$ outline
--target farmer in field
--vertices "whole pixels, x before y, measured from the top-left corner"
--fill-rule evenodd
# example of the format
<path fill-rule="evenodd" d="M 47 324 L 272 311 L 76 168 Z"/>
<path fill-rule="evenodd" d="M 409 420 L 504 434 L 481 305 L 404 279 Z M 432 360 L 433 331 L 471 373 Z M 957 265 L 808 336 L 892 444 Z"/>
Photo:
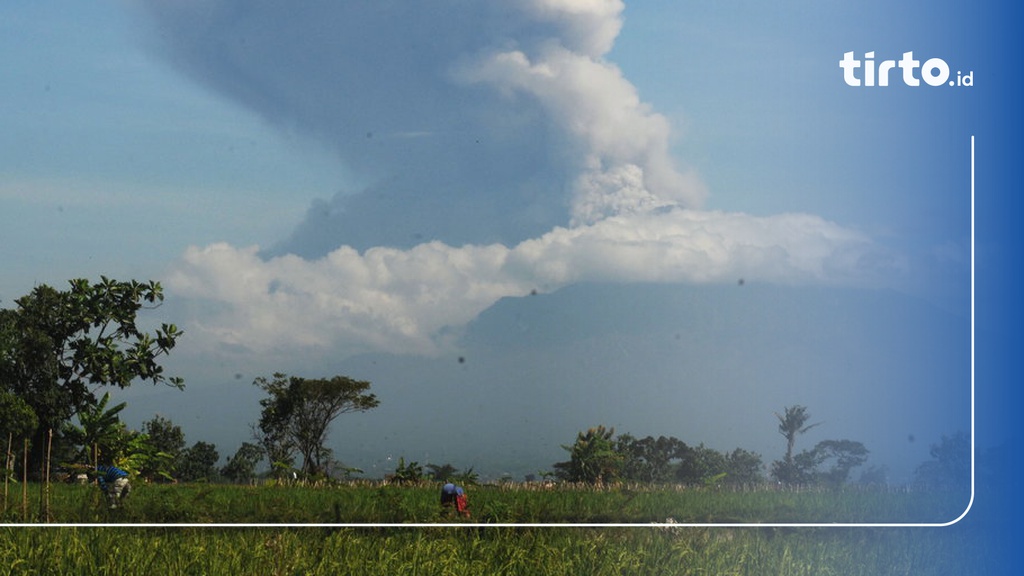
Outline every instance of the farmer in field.
<path fill-rule="evenodd" d="M 125 470 L 112 466 L 100 466 L 97 468 L 98 478 L 98 485 L 102 492 L 107 496 L 110 508 L 114 509 L 129 495 L 131 488 L 129 481 L 129 475 Z"/>
<path fill-rule="evenodd" d="M 453 509 L 459 514 L 466 518 L 470 518 L 470 513 L 468 509 L 468 499 L 462 487 L 456 485 L 452 483 L 446 483 L 442 488 L 440 500 L 443 510 L 447 513 L 448 510 Z"/>

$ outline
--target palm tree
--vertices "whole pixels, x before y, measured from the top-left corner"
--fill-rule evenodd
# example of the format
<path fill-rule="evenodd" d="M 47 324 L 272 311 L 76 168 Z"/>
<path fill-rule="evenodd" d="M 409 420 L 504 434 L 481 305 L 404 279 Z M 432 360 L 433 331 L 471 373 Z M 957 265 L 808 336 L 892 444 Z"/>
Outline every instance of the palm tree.
<path fill-rule="evenodd" d="M 805 406 L 796 405 L 791 407 L 784 407 L 784 415 L 775 414 L 779 421 L 779 433 L 783 435 L 787 441 L 787 448 L 784 460 L 787 466 L 792 465 L 793 459 L 793 450 L 797 436 L 806 432 L 821 423 L 805 425 L 810 418 Z"/>

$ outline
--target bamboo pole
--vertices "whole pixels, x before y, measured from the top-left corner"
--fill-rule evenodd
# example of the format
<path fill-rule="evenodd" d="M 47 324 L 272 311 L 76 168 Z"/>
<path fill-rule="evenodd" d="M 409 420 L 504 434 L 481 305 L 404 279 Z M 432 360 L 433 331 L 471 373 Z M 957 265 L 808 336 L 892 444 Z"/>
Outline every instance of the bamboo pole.
<path fill-rule="evenodd" d="M 50 500 L 50 482 L 51 460 L 52 446 L 53 430 L 51 427 L 48 431 L 46 456 L 45 465 L 45 471 L 43 481 L 41 505 L 42 505 L 42 518 L 43 522 L 49 522 Z"/>
<path fill-rule="evenodd" d="M 9 482 L 13 473 L 12 466 L 12 449 L 13 433 L 9 432 L 8 438 L 7 449 L 5 455 L 5 467 L 4 490 L 4 513 L 7 512 L 9 503 L 8 499 L 9 489 Z"/>
<path fill-rule="evenodd" d="M 22 520 L 27 522 L 28 497 L 27 493 L 28 479 L 27 475 L 28 465 L 28 451 L 29 441 L 27 437 L 23 441 L 23 472 L 22 495 Z"/>

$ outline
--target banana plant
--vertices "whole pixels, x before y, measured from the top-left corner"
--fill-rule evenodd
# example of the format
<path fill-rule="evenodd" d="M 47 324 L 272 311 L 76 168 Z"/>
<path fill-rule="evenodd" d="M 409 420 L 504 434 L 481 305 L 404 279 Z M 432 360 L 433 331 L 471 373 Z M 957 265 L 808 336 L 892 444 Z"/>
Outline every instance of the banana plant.
<path fill-rule="evenodd" d="M 106 393 L 96 404 L 80 411 L 77 416 L 79 424 L 67 423 L 64 434 L 80 447 L 78 457 L 80 461 L 87 461 L 94 467 L 98 465 L 101 457 L 111 459 L 115 456 L 121 439 L 123 426 L 119 418 L 119 414 L 127 405 L 123 402 L 107 408 L 111 397 Z"/>

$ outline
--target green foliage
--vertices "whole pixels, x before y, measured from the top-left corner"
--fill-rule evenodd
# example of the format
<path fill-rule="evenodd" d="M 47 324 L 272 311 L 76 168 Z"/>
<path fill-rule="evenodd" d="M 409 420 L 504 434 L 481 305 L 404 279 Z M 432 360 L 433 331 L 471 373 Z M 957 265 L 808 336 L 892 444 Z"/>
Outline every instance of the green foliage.
<path fill-rule="evenodd" d="M 427 464 L 428 476 L 431 480 L 444 482 L 448 480 L 456 474 L 457 470 L 453 465 L 447 463 L 442 465 L 434 464 Z"/>
<path fill-rule="evenodd" d="M 726 468 L 727 468 L 725 455 L 700 443 L 699 446 L 688 449 L 684 459 L 678 469 L 677 478 L 680 482 L 693 485 L 715 485 L 723 478 L 727 476 Z"/>
<path fill-rule="evenodd" d="M 207 481 L 216 479 L 218 472 L 216 464 L 219 459 L 219 455 L 214 445 L 203 441 L 198 441 L 192 446 L 183 450 L 177 459 L 176 466 L 177 478 L 184 482 Z"/>
<path fill-rule="evenodd" d="M 787 446 L 784 462 L 791 463 L 792 461 L 796 437 L 819 425 L 818 423 L 808 425 L 807 421 L 811 418 L 805 406 L 797 405 L 790 407 L 785 407 L 783 415 L 775 414 L 779 421 L 778 432 L 786 438 Z M 779 479 L 785 482 L 785 479 Z"/>
<path fill-rule="evenodd" d="M 45 531 L 10 529 L 0 531 L 0 562 L 10 574 L 120 574 L 125 576 L 163 574 L 297 574 L 323 576 L 340 574 L 437 575 L 487 574 L 497 576 L 557 576 L 584 574 L 591 576 L 718 574 L 755 574 L 877 576 L 908 574 L 999 574 L 1002 555 L 983 535 L 946 530 L 845 530 L 705 529 L 695 528 L 582 530 L 569 528 L 522 528 L 512 529 L 433 528 L 429 529 L 344 528 L 319 530 L 281 528 L 146 530 L 52 528 Z"/>
<path fill-rule="evenodd" d="M 152 443 L 147 434 L 134 431 L 128 431 L 122 427 L 124 435 L 121 450 L 111 459 L 114 465 L 127 471 L 134 477 L 171 480 L 170 472 L 173 468 L 173 457 L 166 453 L 160 452 Z"/>
<path fill-rule="evenodd" d="M 5 440 L 9 437 L 18 438 L 24 437 L 37 428 L 38 420 L 34 411 L 22 398 L 9 392 L 0 390 L 0 432 Z"/>
<path fill-rule="evenodd" d="M 228 458 L 226 465 L 221 469 L 220 474 L 225 478 L 233 482 L 239 483 L 243 483 L 251 481 L 256 478 L 256 467 L 263 458 L 264 453 L 261 447 L 255 444 L 244 442 L 236 452 L 234 456 Z"/>
<path fill-rule="evenodd" d="M 341 574 L 436 575 L 557 576 L 571 575 L 605 576 L 713 574 L 755 574 L 877 576 L 908 574 L 1000 574 L 1001 554 L 983 535 L 945 530 L 848 530 L 702 529 L 696 528 L 583 530 L 568 528 L 550 528 L 485 529 L 457 528 L 409 529 L 344 528 L 324 530 L 264 528 L 240 530 L 183 529 L 179 530 L 82 530 L 55 527 L 46 531 L 10 529 L 0 531 L 0 562 L 10 574 L 120 574 L 125 576 L 163 574 L 297 574 L 323 576 Z"/>
<path fill-rule="evenodd" d="M 65 437 L 79 447 L 75 462 L 89 462 L 94 468 L 103 460 L 109 460 L 122 451 L 122 444 L 124 437 L 124 427 L 118 415 L 127 405 L 123 402 L 108 408 L 109 393 L 105 393 L 96 405 L 83 408 L 77 415 L 78 425 L 69 422 L 65 426 Z"/>
<path fill-rule="evenodd" d="M 400 457 L 398 463 L 394 472 L 391 476 L 392 481 L 397 484 L 413 484 L 421 482 L 424 478 L 423 469 L 418 463 L 414 461 L 406 463 L 404 457 Z"/>
<path fill-rule="evenodd" d="M 255 379 L 254 384 L 267 393 L 268 397 L 260 401 L 262 409 L 256 433 L 271 461 L 289 462 L 294 451 L 298 451 L 303 457 L 301 472 L 306 476 L 324 473 L 331 454 L 325 446 L 329 425 L 341 414 L 352 412 L 362 412 L 376 407 L 379 403 L 375 395 L 367 392 L 371 383 L 341 376 L 325 379 L 307 379 L 276 373 L 271 380 L 263 377 Z"/>
<path fill-rule="evenodd" d="M 142 430 L 148 437 L 150 442 L 157 451 L 170 455 L 173 459 L 177 459 L 186 446 L 185 435 L 181 427 L 174 424 L 171 420 L 156 414 L 152 419 L 144 422 Z"/>
<path fill-rule="evenodd" d="M 617 487 L 562 483 L 551 489 L 522 484 L 480 485 L 468 490 L 474 520 L 483 523 L 664 523 L 669 517 L 680 523 L 853 522 L 946 522 L 963 510 L 963 500 L 945 492 L 895 492 L 875 489 L 731 490 L 726 488 L 629 485 Z M 265 483 L 257 486 L 201 483 L 158 484 L 137 482 L 133 488 L 130 506 L 118 513 L 120 521 L 134 523 L 193 522 L 242 523 L 432 523 L 446 521 L 439 503 L 439 483 L 383 484 L 357 481 L 350 483 Z M 54 484 L 47 488 L 51 501 L 50 522 L 93 522 L 106 517 L 94 485 Z M 31 507 L 23 517 L 20 493 L 12 491 L 8 503 L 9 514 L 0 521 L 40 522 L 38 507 Z M 41 485 L 29 482 L 29 501 L 38 502 Z"/>
<path fill-rule="evenodd" d="M 613 432 L 599 426 L 586 434 L 580 433 L 574 446 L 562 446 L 574 456 L 570 461 L 555 464 L 557 477 L 565 481 L 599 483 L 614 480 L 647 483 L 679 483 L 696 486 L 741 485 L 757 484 L 763 481 L 761 456 L 739 448 L 727 455 L 701 444 L 693 448 L 675 437 L 651 437 L 637 438 L 629 434 L 623 434 L 611 440 Z M 603 467 L 612 473 L 599 477 L 596 471 Z"/>
<path fill-rule="evenodd" d="M 668 482 L 674 478 L 680 463 L 689 456 L 690 449 L 685 443 L 674 437 L 659 436 L 656 440 L 651 435 L 639 440 L 625 433 L 616 439 L 616 448 L 623 456 L 621 475 L 625 479 L 643 482 Z"/>
<path fill-rule="evenodd" d="M 914 483 L 920 486 L 933 489 L 943 489 L 964 490 L 970 487 L 971 467 L 971 443 L 969 435 L 960 430 L 952 436 L 942 436 L 940 442 L 930 446 L 930 455 L 932 459 L 921 464 L 914 470 Z"/>
<path fill-rule="evenodd" d="M 737 448 L 725 456 L 725 470 L 726 474 L 725 483 L 735 486 L 748 486 L 760 484 L 764 481 L 762 458 L 759 454 L 739 448 Z"/>
<path fill-rule="evenodd" d="M 479 484 L 479 475 L 474 471 L 473 467 L 471 467 L 456 473 L 450 477 L 450 481 L 465 487 L 471 486 L 475 486 Z"/>
<path fill-rule="evenodd" d="M 118 281 L 102 277 L 96 284 L 84 279 L 71 280 L 69 290 L 61 291 L 45 285 L 37 286 L 31 293 L 16 300 L 17 308 L 0 313 L 0 389 L 19 397 L 32 409 L 38 421 L 33 440 L 33 470 L 42 459 L 45 440 L 51 430 L 56 432 L 73 416 L 96 405 L 98 401 L 94 393 L 97 386 L 127 387 L 137 379 L 183 388 L 183 380 L 166 376 L 158 359 L 172 350 L 181 333 L 174 324 L 165 324 L 151 333 L 141 330 L 137 323 L 137 315 L 143 308 L 157 306 L 163 299 L 162 287 L 157 282 Z"/>
<path fill-rule="evenodd" d="M 849 440 L 825 440 L 817 444 L 812 451 L 816 471 L 815 480 L 820 483 L 836 487 L 847 483 L 851 470 L 865 463 L 869 452 L 862 443 Z M 823 470 L 820 468 L 830 464 L 828 468 Z"/>
<path fill-rule="evenodd" d="M 613 439 L 614 429 L 607 429 L 603 426 L 588 429 L 586 433 L 579 432 L 575 444 L 561 447 L 570 453 L 570 461 L 553 464 L 559 479 L 571 482 L 602 483 L 613 481 L 619 476 L 623 457 L 617 450 Z"/>
<path fill-rule="evenodd" d="M 776 414 L 779 424 L 778 432 L 787 438 L 787 449 L 783 460 L 773 462 L 770 475 L 783 484 L 792 485 L 808 485 L 817 484 L 837 487 L 846 483 L 853 468 L 860 466 L 867 461 L 868 450 L 862 443 L 849 440 L 825 440 L 818 443 L 812 449 L 793 454 L 796 437 L 821 424 L 806 424 L 810 417 L 805 406 L 785 407 L 784 415 Z"/>
<path fill-rule="evenodd" d="M 813 474 L 814 465 L 812 456 L 808 453 L 802 454 L 799 460 L 795 460 L 793 452 L 797 436 L 805 433 L 821 423 L 807 424 L 810 416 L 805 406 L 797 405 L 785 408 L 783 414 L 775 414 L 779 421 L 778 432 L 786 438 L 787 445 L 785 455 L 782 461 L 776 461 L 772 467 L 772 477 L 785 484 L 800 484 L 807 483 Z"/>

